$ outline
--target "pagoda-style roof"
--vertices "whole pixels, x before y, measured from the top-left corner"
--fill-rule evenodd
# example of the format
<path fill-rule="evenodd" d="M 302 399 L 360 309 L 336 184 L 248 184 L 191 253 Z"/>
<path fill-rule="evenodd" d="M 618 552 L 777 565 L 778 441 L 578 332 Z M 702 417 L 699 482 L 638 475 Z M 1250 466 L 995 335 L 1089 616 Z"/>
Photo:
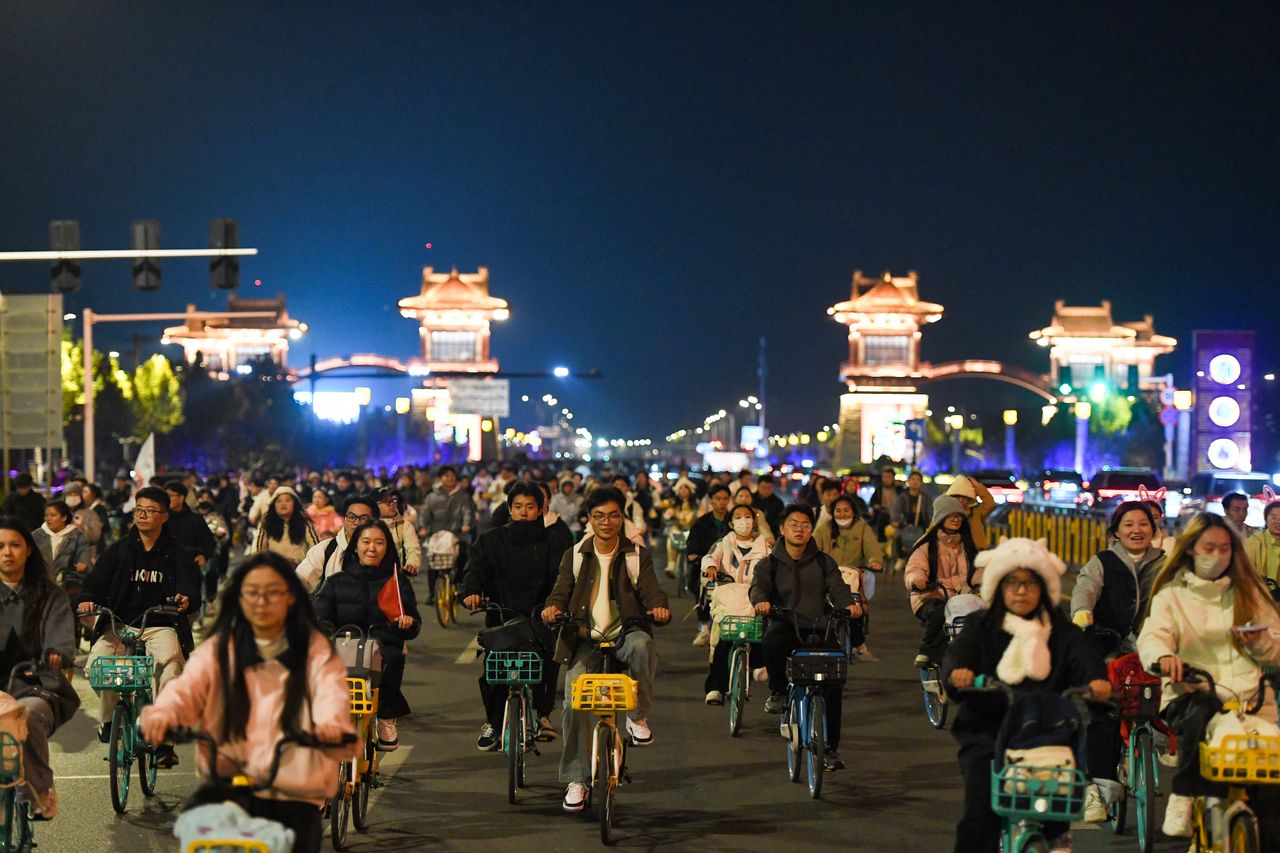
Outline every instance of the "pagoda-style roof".
<path fill-rule="evenodd" d="M 1154 329 L 1152 315 L 1147 315 L 1140 321 L 1117 324 L 1113 319 L 1111 301 L 1105 300 L 1098 306 L 1067 306 L 1064 300 L 1057 300 L 1051 325 L 1030 333 L 1030 338 L 1044 345 L 1060 339 L 1110 339 L 1119 344 L 1158 349 L 1168 352 L 1176 347 L 1177 341 L 1170 337 L 1157 334 Z"/>
<path fill-rule="evenodd" d="M 432 267 L 424 267 L 419 295 L 399 300 L 398 306 L 403 317 L 420 318 L 425 314 L 444 312 L 480 312 L 494 319 L 506 319 L 509 314 L 509 308 L 506 300 L 489 295 L 489 268 L 481 266 L 475 274 L 459 273 L 455 267 L 448 273 L 436 273 Z"/>
<path fill-rule="evenodd" d="M 930 323 L 940 319 L 944 310 L 942 305 L 920 300 L 918 294 L 918 274 L 912 270 L 906 277 L 893 277 L 888 271 L 880 278 L 865 278 L 860 271 L 855 271 L 852 279 L 850 300 L 835 304 L 827 312 L 839 322 L 848 324 L 861 316 L 878 315 L 905 315 L 917 318 L 917 322 Z"/>
<path fill-rule="evenodd" d="M 186 319 L 182 325 L 165 329 L 163 337 L 179 340 L 218 336 L 222 337 L 239 330 L 250 330 L 265 333 L 274 332 L 296 338 L 309 329 L 306 324 L 290 318 L 286 307 L 284 295 L 280 294 L 273 299 L 240 299 L 230 294 L 226 311 L 230 313 L 241 313 L 273 312 L 273 317 L 234 317 L 204 318 L 194 315 L 198 310 L 194 304 L 188 304 L 187 312 L 193 315 Z"/>

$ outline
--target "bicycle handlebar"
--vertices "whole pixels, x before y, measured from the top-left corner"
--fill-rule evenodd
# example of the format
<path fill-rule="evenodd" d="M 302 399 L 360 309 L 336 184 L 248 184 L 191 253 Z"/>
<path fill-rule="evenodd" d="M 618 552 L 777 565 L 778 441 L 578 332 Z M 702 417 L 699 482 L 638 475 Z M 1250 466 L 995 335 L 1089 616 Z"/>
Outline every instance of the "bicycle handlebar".
<path fill-rule="evenodd" d="M 254 781 L 248 784 L 236 784 L 238 774 L 231 776 L 219 776 L 218 771 L 218 745 L 216 739 L 206 732 L 192 727 L 178 726 L 170 729 L 167 738 L 176 744 L 198 741 L 205 743 L 210 749 L 210 777 L 217 782 L 254 791 L 263 791 L 272 787 L 276 778 L 284 748 L 291 744 L 313 749 L 339 747 L 356 742 L 356 736 L 353 732 L 344 734 L 338 743 L 321 741 L 313 733 L 305 732 L 284 736 L 276 743 L 268 775 L 264 781 Z"/>
<path fill-rule="evenodd" d="M 76 613 L 78 617 L 106 617 L 111 620 L 113 630 L 118 634 L 117 627 L 134 628 L 140 631 L 145 630 L 152 615 L 161 615 L 178 616 L 183 615 L 183 611 L 170 604 L 154 605 L 145 610 L 140 618 L 141 624 L 126 623 L 121 619 L 109 608 L 104 605 L 96 605 L 86 613 Z M 139 622 L 136 618 L 133 622 Z"/>
<path fill-rule="evenodd" d="M 974 686 L 967 688 L 955 688 L 962 693 L 1004 693 L 1010 702 L 1015 700 L 1017 693 L 1012 686 L 992 677 L 981 674 L 975 677 Z M 1070 699 L 1079 698 L 1107 708 L 1115 708 L 1114 703 L 1094 697 L 1091 689 L 1086 686 L 1073 686 L 1063 690 L 1058 694 L 1063 698 Z"/>
<path fill-rule="evenodd" d="M 1253 715 L 1258 713 L 1265 701 L 1266 695 L 1265 687 L 1269 683 L 1280 693 L 1280 673 L 1272 672 L 1264 672 L 1259 679 L 1258 686 L 1253 700 L 1248 707 L 1241 708 L 1246 714 Z M 1221 701 L 1218 694 L 1219 686 L 1209 672 L 1183 662 L 1182 669 L 1182 683 L 1195 684 L 1206 684 L 1210 693 Z M 1151 674 L 1165 677 L 1158 662 L 1153 664 L 1148 670 Z M 1239 700 L 1239 696 L 1228 690 Z"/>

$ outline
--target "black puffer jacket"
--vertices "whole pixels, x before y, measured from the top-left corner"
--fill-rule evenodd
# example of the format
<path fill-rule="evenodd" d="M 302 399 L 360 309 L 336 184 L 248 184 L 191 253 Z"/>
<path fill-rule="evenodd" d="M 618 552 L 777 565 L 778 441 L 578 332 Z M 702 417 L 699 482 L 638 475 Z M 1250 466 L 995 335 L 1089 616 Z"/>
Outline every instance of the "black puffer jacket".
<path fill-rule="evenodd" d="M 536 608 L 540 608 L 553 588 L 564 553 L 572 544 L 572 539 L 564 540 L 557 529 L 548 527 L 540 519 L 526 522 L 510 522 L 481 535 L 469 552 L 466 570 L 459 597 L 464 599 L 471 595 L 481 595 L 522 616 L 529 616 Z M 500 624 L 511 614 L 488 613 L 486 617 L 487 625 Z"/>
<path fill-rule="evenodd" d="M 385 646 L 400 647 L 406 641 L 417 637 L 421 629 L 421 621 L 413 589 L 404 573 L 399 573 L 399 586 L 404 612 L 413 617 L 413 625 L 406 629 L 398 628 L 379 608 L 378 595 L 390 578 L 392 569 L 381 566 L 370 569 L 358 563 L 328 577 L 317 593 L 314 603 L 317 618 L 325 628 L 331 632 L 346 625 L 355 625 L 366 631 L 367 635 L 378 640 Z"/>

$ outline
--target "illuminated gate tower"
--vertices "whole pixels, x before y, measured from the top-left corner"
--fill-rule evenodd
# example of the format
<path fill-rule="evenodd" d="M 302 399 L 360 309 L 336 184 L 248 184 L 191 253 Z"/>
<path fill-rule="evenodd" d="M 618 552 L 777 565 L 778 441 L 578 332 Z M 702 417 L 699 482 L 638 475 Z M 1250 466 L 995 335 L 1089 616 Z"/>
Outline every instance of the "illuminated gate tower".
<path fill-rule="evenodd" d="M 424 267 L 419 295 L 398 301 L 401 316 L 420 321 L 421 358 L 410 361 L 410 373 L 424 376 L 424 388 L 413 390 L 413 413 L 432 422 L 435 442 L 468 447 L 467 460 L 478 461 L 482 455 L 482 442 L 494 443 L 497 430 L 493 421 L 478 414 L 456 414 L 451 412 L 447 379 L 429 378 L 432 373 L 451 372 L 475 373 L 477 378 L 498 372 L 498 362 L 490 355 L 490 325 L 492 321 L 505 321 L 510 315 L 507 301 L 489 295 L 489 270 L 481 265 L 475 273 L 435 273 L 432 267 Z"/>
<path fill-rule="evenodd" d="M 828 314 L 849 328 L 849 359 L 841 365 L 840 377 L 849 390 L 840 399 L 840 436 L 837 460 L 841 467 L 870 462 L 884 455 L 899 461 L 912 455 L 903 424 L 908 420 L 925 417 L 929 396 L 918 391 L 917 382 L 925 378 L 919 369 L 921 327 L 941 319 L 943 306 L 918 299 L 918 275 L 913 270 L 905 277 L 893 277 L 887 271 L 882 278 L 866 278 L 857 270 L 853 275 L 850 299 L 828 308 Z"/>

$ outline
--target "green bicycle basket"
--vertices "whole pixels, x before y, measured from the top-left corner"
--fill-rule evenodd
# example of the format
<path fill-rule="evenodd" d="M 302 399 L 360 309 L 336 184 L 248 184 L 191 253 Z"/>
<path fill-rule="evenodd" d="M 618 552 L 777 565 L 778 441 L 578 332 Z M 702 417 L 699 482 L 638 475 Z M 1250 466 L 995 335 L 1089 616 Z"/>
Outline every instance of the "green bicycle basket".
<path fill-rule="evenodd" d="M 999 816 L 1015 820 L 1058 821 L 1072 822 L 1082 818 L 1088 780 L 1080 770 L 1069 767 L 1035 767 L 1023 765 L 1006 765 L 1003 769 L 992 771 L 992 809 Z"/>
<path fill-rule="evenodd" d="M 541 655 L 537 652 L 517 651 L 494 651 L 487 654 L 485 660 L 485 680 L 491 684 L 522 685 L 539 684 L 542 680 L 543 664 Z"/>
<path fill-rule="evenodd" d="M 727 642 L 758 643 L 762 641 L 764 629 L 763 619 L 758 616 L 725 616 L 720 619 L 720 639 Z"/>
<path fill-rule="evenodd" d="M 104 656 L 95 659 L 89 670 L 90 686 L 96 691 L 134 692 L 151 688 L 154 667 L 154 656 Z"/>
<path fill-rule="evenodd" d="M 19 781 L 22 777 L 22 744 L 14 736 L 7 732 L 0 732 L 0 785 L 8 787 Z"/>

